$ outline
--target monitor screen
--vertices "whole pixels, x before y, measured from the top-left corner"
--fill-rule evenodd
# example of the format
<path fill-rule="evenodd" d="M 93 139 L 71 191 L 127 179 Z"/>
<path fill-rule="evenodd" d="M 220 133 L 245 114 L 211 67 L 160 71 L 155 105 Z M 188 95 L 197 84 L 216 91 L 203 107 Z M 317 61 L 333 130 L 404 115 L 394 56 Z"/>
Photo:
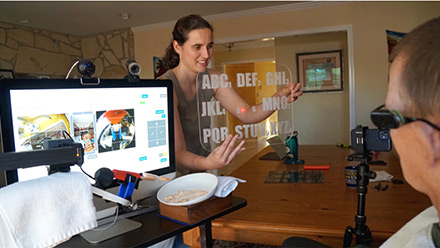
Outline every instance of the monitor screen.
<path fill-rule="evenodd" d="M 135 83 L 124 80 L 100 80 L 99 84 L 90 84 L 82 85 L 79 79 L 17 79 L 17 80 L 0 80 L 0 103 L 2 140 L 4 152 L 37 150 L 42 149 L 43 141 L 53 139 L 64 139 L 67 133 L 74 141 L 83 145 L 84 149 L 84 163 L 82 167 L 87 174 L 93 176 L 98 169 L 103 168 L 115 169 L 139 173 L 147 172 L 159 175 L 175 172 L 174 144 L 172 83 L 168 80 L 141 80 Z M 6 176 L 7 184 L 48 175 L 46 166 L 39 166 L 30 168 L 7 171 Z M 80 171 L 78 166 L 72 166 L 71 171 Z"/>

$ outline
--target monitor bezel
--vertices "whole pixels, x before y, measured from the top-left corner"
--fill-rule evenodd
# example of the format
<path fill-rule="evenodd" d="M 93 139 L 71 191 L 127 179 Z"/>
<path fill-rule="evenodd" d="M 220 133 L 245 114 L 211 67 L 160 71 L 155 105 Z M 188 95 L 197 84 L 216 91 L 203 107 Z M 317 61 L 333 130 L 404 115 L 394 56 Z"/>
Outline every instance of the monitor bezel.
<path fill-rule="evenodd" d="M 174 136 L 174 105 L 172 81 L 166 79 L 162 80 L 154 79 L 142 79 L 138 82 L 130 82 L 125 79 L 100 79 L 98 83 L 89 83 L 85 84 L 78 79 L 5 79 L 0 81 L 0 144 L 2 145 L 4 153 L 15 151 L 12 113 L 10 97 L 10 91 L 24 89 L 24 90 L 53 89 L 88 89 L 97 88 L 146 87 L 167 87 L 168 113 L 168 130 L 169 154 L 169 167 L 148 171 L 153 174 L 162 175 L 172 173 L 176 171 Z M 8 185 L 19 181 L 17 170 L 9 170 L 5 171 L 0 169 L 0 174 L 5 172 L 5 184 Z"/>

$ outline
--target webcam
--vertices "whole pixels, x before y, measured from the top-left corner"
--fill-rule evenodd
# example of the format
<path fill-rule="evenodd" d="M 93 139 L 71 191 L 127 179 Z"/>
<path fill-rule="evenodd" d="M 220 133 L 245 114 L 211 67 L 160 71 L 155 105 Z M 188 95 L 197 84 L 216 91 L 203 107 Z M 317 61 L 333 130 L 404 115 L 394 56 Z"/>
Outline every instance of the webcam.
<path fill-rule="evenodd" d="M 128 60 L 126 63 L 127 71 L 128 69 L 129 74 L 134 75 L 139 75 L 141 71 L 141 66 L 134 60 Z"/>
<path fill-rule="evenodd" d="M 94 75 L 95 70 L 95 66 L 90 60 L 86 59 L 82 59 L 77 62 L 77 68 L 78 72 L 83 76 L 79 78 L 82 85 L 99 85 L 100 83 L 100 79 L 98 78 L 92 78 L 93 73 Z"/>
<path fill-rule="evenodd" d="M 91 78 L 95 71 L 95 66 L 91 61 L 86 59 L 83 59 L 79 61 L 77 65 L 77 69 L 80 74 L 84 76 L 84 78 Z"/>
<path fill-rule="evenodd" d="M 126 65 L 128 71 L 128 75 L 124 77 L 124 79 L 128 79 L 129 82 L 139 82 L 140 78 L 139 76 L 141 69 L 141 67 L 135 60 L 131 59 L 129 60 L 127 60 Z"/>

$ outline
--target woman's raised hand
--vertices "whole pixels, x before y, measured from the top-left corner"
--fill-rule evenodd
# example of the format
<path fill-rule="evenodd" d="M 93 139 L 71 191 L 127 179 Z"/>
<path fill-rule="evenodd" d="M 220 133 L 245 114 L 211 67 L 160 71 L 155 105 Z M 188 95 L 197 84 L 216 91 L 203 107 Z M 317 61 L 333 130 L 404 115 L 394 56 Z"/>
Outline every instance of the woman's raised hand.
<path fill-rule="evenodd" d="M 206 163 L 207 169 L 215 169 L 222 168 L 230 164 L 233 159 L 241 152 L 246 149 L 243 146 L 246 141 L 241 141 L 236 147 L 235 145 L 237 142 L 238 138 L 237 134 L 236 136 L 229 135 L 223 143 L 219 146 L 214 149 L 206 158 Z"/>
<path fill-rule="evenodd" d="M 301 84 L 299 83 L 298 83 L 293 82 L 289 83 L 280 88 L 275 95 L 281 97 L 285 96 L 286 97 L 288 98 L 288 103 L 290 103 L 296 101 L 299 97 L 299 96 L 303 95 L 303 92 L 301 88 Z"/>

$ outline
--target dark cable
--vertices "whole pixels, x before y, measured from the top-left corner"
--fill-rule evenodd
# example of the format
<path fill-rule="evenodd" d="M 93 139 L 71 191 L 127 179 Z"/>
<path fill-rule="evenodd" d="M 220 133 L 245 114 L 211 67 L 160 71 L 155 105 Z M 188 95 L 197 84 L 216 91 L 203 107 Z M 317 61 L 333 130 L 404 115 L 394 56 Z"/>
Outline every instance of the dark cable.
<path fill-rule="evenodd" d="M 94 180 L 96 179 L 90 175 L 83 170 L 82 166 L 78 165 L 82 172 L 90 178 Z"/>
<path fill-rule="evenodd" d="M 67 131 L 63 130 L 63 134 L 64 138 L 69 139 L 73 141 L 72 137 L 70 135 Z M 82 165 L 78 165 L 82 172 L 90 178 L 94 180 L 96 179 L 90 175 L 86 172 L 84 170 L 82 167 Z"/>
<path fill-rule="evenodd" d="M 71 139 L 69 140 L 74 141 L 70 135 L 67 131 L 63 130 L 63 135 L 65 139 Z M 67 134 L 67 138 L 66 136 Z"/>

